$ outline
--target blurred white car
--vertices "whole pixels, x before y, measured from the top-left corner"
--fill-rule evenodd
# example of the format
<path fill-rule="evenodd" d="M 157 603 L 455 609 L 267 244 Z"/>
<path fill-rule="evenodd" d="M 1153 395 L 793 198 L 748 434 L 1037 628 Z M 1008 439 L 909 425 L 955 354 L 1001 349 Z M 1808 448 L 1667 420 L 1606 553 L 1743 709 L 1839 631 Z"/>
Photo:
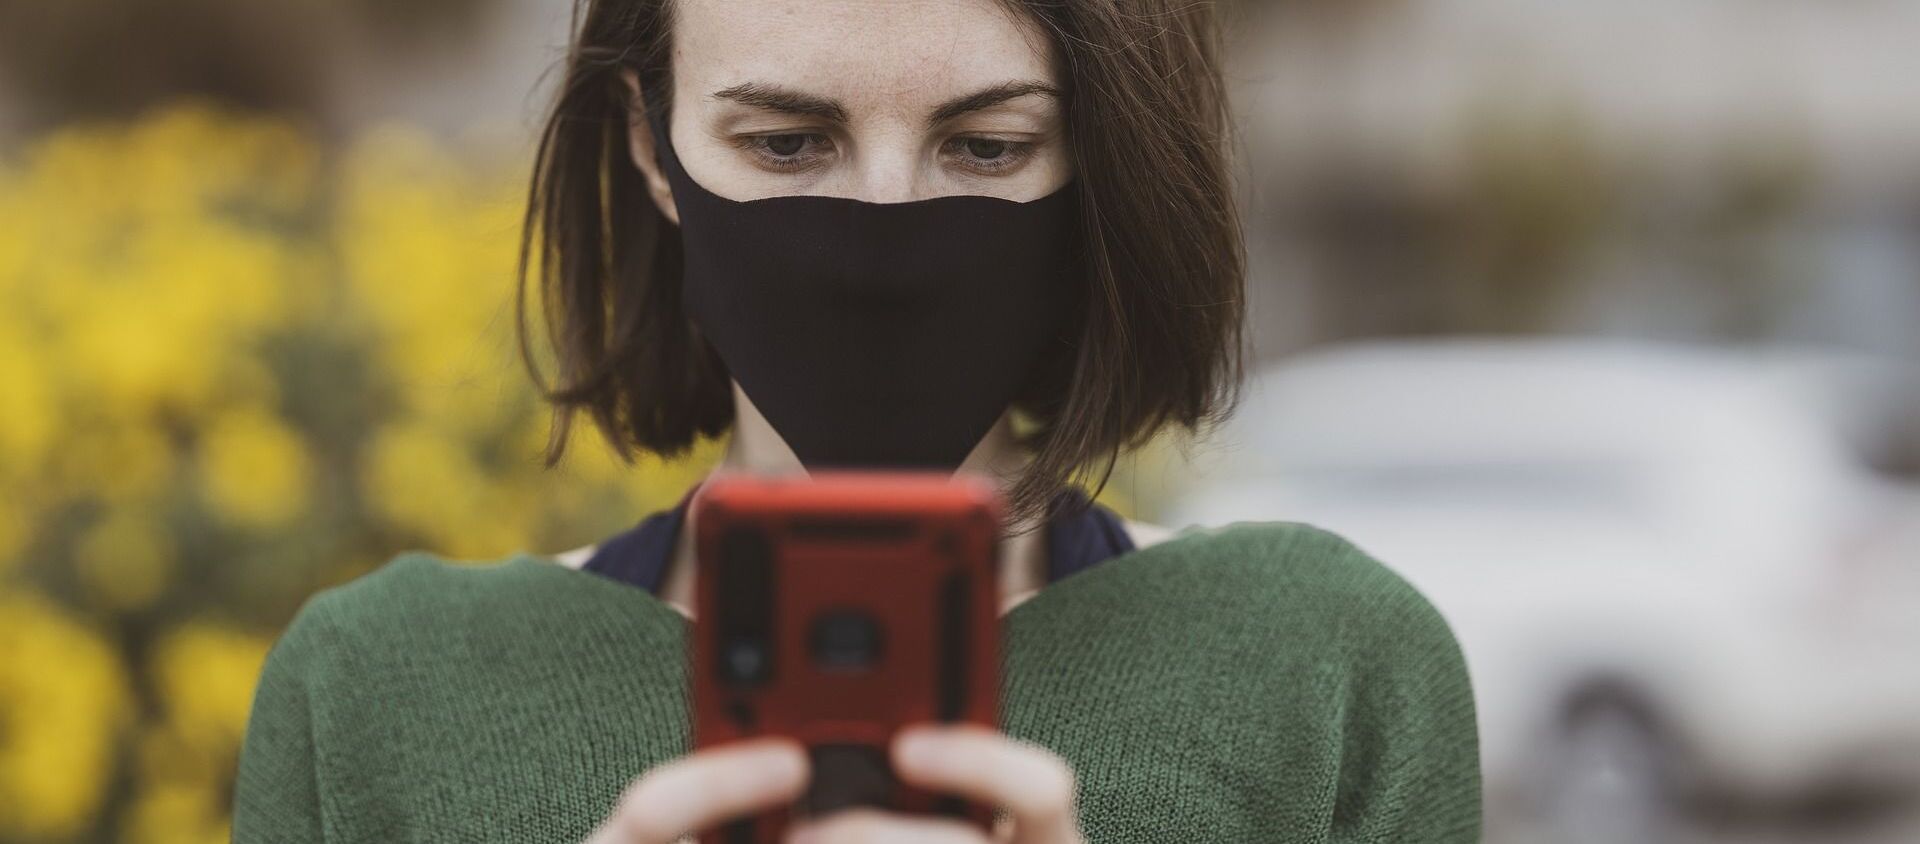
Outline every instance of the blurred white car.
<path fill-rule="evenodd" d="M 1469 661 L 1479 707 L 1490 841 L 1920 841 L 1920 495 L 1865 466 L 1859 447 L 1912 372 L 1870 361 L 1803 351 L 1745 351 L 1612 340 L 1453 339 L 1353 344 L 1300 355 L 1255 376 L 1239 413 L 1195 454 L 1165 522 L 1177 525 L 1277 519 L 1308 522 L 1344 535 L 1412 581 L 1451 621 Z"/>

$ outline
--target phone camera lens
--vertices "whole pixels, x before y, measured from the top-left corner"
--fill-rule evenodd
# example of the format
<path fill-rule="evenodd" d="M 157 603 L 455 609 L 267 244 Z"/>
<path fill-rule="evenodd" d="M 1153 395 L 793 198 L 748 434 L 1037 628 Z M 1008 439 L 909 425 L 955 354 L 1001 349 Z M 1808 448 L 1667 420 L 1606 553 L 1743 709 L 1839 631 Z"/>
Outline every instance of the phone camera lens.
<path fill-rule="evenodd" d="M 763 679 L 766 666 L 765 651 L 760 642 L 747 640 L 735 640 L 729 644 L 725 656 L 730 675 L 734 680 L 742 682 L 753 682 Z"/>
<path fill-rule="evenodd" d="M 879 625 L 867 614 L 854 610 L 833 610 L 825 613 L 815 619 L 810 630 L 810 650 L 815 661 L 825 669 L 858 669 L 867 668 L 877 661 L 881 650 L 881 634 Z"/>

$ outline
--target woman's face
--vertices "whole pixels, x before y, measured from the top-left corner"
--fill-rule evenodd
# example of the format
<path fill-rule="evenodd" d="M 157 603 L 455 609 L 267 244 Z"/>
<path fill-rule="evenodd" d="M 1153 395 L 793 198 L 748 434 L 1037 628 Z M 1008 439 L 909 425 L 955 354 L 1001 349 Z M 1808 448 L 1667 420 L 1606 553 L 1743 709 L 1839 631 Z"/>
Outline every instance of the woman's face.
<path fill-rule="evenodd" d="M 672 58 L 674 89 L 670 132 L 683 166 L 694 180 L 715 194 L 738 201 L 785 195 L 826 195 L 891 204 L 948 195 L 987 195 L 1025 202 L 1050 194 L 1072 176 L 1049 42 L 1035 23 L 1015 18 L 1000 0 L 679 0 Z M 666 181 L 653 159 L 651 131 L 644 120 L 634 120 L 629 148 L 664 213 L 678 222 Z M 638 82 L 626 72 L 629 89 Z"/>

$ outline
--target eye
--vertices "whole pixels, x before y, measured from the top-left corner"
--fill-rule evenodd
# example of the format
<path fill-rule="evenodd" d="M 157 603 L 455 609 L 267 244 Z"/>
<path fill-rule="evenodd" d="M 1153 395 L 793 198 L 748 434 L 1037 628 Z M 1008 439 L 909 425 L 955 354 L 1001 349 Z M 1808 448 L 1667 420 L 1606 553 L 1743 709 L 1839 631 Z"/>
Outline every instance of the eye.
<path fill-rule="evenodd" d="M 777 134 L 747 136 L 737 139 L 736 143 L 753 155 L 758 162 L 772 169 L 782 171 L 792 171 L 804 169 L 812 165 L 819 156 L 806 154 L 809 141 L 822 142 L 828 140 L 825 135 L 814 133 L 783 133 Z"/>
<path fill-rule="evenodd" d="M 1016 168 L 1030 158 L 1033 152 L 1034 143 L 975 136 L 963 136 L 954 139 L 952 143 L 963 165 L 971 169 L 990 174 L 996 174 Z"/>
<path fill-rule="evenodd" d="M 1009 146 L 1007 142 L 990 139 L 975 138 L 966 140 L 965 145 L 968 152 L 980 158 L 989 160 L 996 159 L 1005 154 Z"/>
<path fill-rule="evenodd" d="M 794 134 L 768 136 L 766 146 L 767 151 L 779 157 L 791 157 L 804 150 L 807 136 Z"/>
<path fill-rule="evenodd" d="M 734 140 L 736 144 L 749 152 L 756 162 L 772 170 L 783 172 L 795 172 L 808 169 L 826 157 L 826 153 L 810 151 L 822 148 L 831 149 L 830 137 L 817 133 L 778 133 L 774 134 L 743 136 Z M 948 147 L 961 166 L 979 173 L 992 175 L 1006 172 L 1016 168 L 1032 156 L 1035 143 L 976 136 L 959 136 L 948 142 Z"/>

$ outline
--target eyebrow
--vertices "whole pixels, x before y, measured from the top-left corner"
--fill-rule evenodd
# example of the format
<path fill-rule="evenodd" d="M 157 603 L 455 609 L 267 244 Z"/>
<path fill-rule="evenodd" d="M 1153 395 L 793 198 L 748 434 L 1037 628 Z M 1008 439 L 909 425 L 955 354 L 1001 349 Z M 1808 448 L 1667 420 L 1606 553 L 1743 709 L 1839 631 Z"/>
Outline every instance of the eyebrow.
<path fill-rule="evenodd" d="M 847 111 L 840 101 L 801 92 L 772 83 L 746 82 L 714 92 L 712 98 L 734 101 L 748 106 L 786 113 L 818 117 L 842 123 L 846 122 Z M 989 108 L 1019 97 L 1036 94 L 1058 99 L 1060 95 L 1055 87 L 1045 82 L 1034 80 L 1014 80 L 997 84 L 945 101 L 933 110 L 926 120 L 929 127 L 964 114 Z"/>

